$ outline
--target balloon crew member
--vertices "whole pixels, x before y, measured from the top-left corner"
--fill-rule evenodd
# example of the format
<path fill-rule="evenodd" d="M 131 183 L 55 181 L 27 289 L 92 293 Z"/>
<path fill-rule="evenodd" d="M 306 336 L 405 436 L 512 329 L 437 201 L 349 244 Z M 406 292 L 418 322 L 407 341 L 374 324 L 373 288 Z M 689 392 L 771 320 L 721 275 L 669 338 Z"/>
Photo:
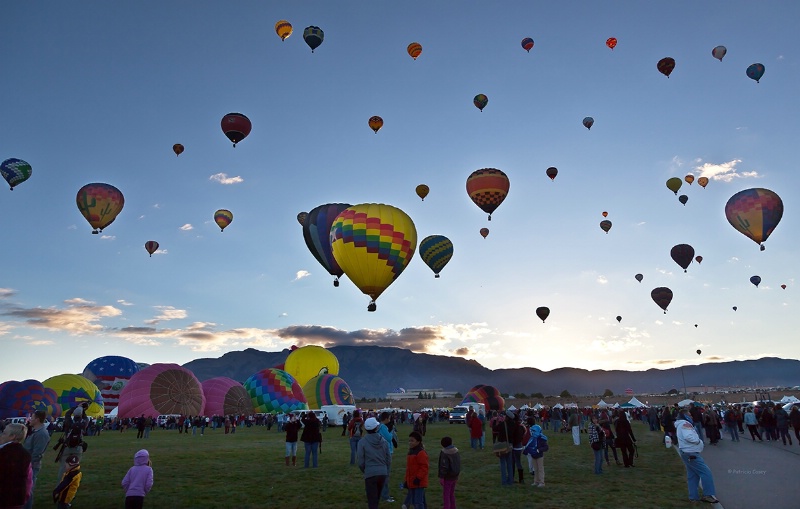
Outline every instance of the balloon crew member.
<path fill-rule="evenodd" d="M 69 509 L 80 485 L 82 475 L 79 456 L 75 454 L 69 454 L 65 459 L 66 469 L 58 485 L 53 491 L 53 500 L 57 505 L 57 509 Z"/>
<path fill-rule="evenodd" d="M 404 504 L 407 508 L 412 506 L 416 509 L 427 509 L 425 489 L 428 485 L 429 463 L 429 458 L 422 442 L 422 434 L 416 431 L 412 431 L 409 435 L 409 450 L 407 456 L 405 476 L 404 481 L 401 486 L 408 489 Z"/>

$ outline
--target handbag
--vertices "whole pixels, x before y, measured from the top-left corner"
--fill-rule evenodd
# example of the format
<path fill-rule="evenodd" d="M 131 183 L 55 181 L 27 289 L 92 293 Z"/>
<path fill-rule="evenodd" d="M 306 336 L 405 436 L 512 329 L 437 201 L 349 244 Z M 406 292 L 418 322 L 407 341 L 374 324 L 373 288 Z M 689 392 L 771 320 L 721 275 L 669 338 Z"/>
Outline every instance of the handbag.
<path fill-rule="evenodd" d="M 507 441 L 498 441 L 493 444 L 493 450 L 494 454 L 498 457 L 507 455 L 512 451 L 513 447 L 511 443 Z M 506 432 L 506 437 L 508 437 L 508 428 L 506 423 L 504 420 L 504 424 Z"/>

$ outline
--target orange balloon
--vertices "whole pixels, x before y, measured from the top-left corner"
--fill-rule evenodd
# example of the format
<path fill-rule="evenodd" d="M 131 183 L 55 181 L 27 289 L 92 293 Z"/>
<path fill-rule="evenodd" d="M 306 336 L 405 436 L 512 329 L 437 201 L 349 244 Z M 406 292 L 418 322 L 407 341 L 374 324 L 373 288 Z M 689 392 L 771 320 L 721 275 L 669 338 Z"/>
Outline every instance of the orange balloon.
<path fill-rule="evenodd" d="M 693 175 L 689 174 L 684 177 L 685 182 L 686 182 L 690 185 L 692 184 L 695 179 L 695 178 Z"/>
<path fill-rule="evenodd" d="M 407 48 L 407 53 L 411 56 L 415 61 L 420 54 L 421 54 L 422 50 L 422 45 L 416 42 L 412 42 L 414 43 L 409 44 Z"/>
<path fill-rule="evenodd" d="M 424 198 L 428 195 L 430 190 L 428 185 L 423 184 L 421 184 L 417 186 L 415 190 L 417 195 L 424 201 Z"/>
<path fill-rule="evenodd" d="M 608 216 L 608 212 L 607 211 L 603 211 L 602 214 L 603 217 L 607 217 Z"/>
<path fill-rule="evenodd" d="M 698 179 L 698 183 L 701 187 L 705 188 L 708 183 L 709 183 L 709 179 L 706 177 L 701 177 Z"/>
<path fill-rule="evenodd" d="M 616 38 L 612 37 L 610 38 L 608 38 L 606 42 L 607 47 L 608 47 L 613 50 L 617 43 L 618 42 Z"/>

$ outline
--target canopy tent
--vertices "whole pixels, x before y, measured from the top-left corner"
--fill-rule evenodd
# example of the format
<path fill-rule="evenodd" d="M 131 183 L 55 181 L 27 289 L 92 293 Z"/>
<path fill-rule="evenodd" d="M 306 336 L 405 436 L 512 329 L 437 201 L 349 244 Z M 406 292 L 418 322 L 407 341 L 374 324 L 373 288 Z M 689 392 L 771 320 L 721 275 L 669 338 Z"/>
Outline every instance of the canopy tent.
<path fill-rule="evenodd" d="M 795 396 L 791 395 L 793 396 L 784 396 L 779 402 L 785 404 L 790 403 L 800 403 L 800 399 L 799 399 Z"/>
<path fill-rule="evenodd" d="M 532 408 L 535 410 L 539 410 L 544 407 L 543 406 L 541 403 L 538 403 Z"/>
<path fill-rule="evenodd" d="M 526 410 L 530 408 L 531 407 L 527 404 L 525 404 L 520 407 L 521 410 Z"/>
<path fill-rule="evenodd" d="M 634 407 L 640 408 L 646 406 L 641 402 L 634 396 L 631 399 L 627 404 L 631 405 Z"/>
<path fill-rule="evenodd" d="M 625 403 L 624 403 L 618 406 L 618 408 L 622 408 L 626 409 L 633 408 L 637 408 L 637 407 L 629 402 Z"/>
<path fill-rule="evenodd" d="M 551 408 L 556 408 L 561 409 L 565 407 L 560 403 L 559 403 L 555 405 Z"/>
<path fill-rule="evenodd" d="M 602 408 L 606 408 L 610 406 L 611 406 L 602 399 L 594 406 L 596 406 Z"/>

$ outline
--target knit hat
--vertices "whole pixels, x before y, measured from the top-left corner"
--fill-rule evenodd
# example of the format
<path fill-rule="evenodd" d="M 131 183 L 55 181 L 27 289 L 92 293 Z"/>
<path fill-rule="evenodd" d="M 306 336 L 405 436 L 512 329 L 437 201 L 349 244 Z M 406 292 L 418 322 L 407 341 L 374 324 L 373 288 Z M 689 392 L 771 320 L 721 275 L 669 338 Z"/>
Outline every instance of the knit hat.
<path fill-rule="evenodd" d="M 422 436 L 419 432 L 415 431 L 412 431 L 409 435 L 409 437 L 412 437 L 416 439 L 417 441 L 422 442 Z"/>
<path fill-rule="evenodd" d="M 452 438 L 448 436 L 446 436 L 441 439 L 441 446 L 445 448 L 451 446 L 452 444 Z"/>

